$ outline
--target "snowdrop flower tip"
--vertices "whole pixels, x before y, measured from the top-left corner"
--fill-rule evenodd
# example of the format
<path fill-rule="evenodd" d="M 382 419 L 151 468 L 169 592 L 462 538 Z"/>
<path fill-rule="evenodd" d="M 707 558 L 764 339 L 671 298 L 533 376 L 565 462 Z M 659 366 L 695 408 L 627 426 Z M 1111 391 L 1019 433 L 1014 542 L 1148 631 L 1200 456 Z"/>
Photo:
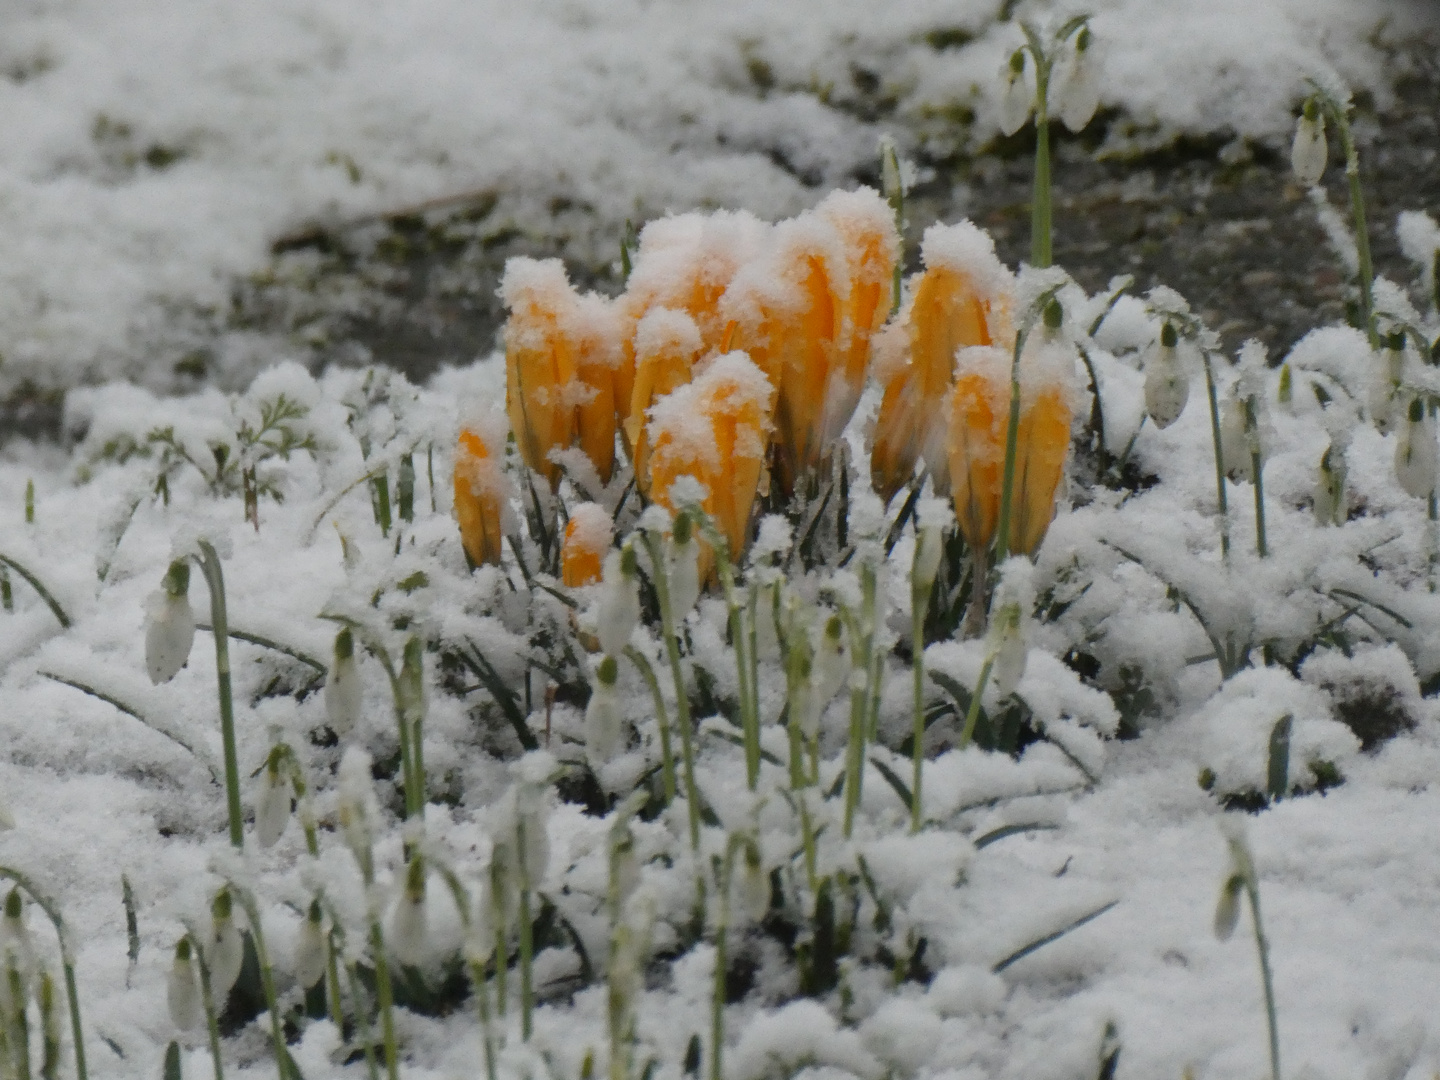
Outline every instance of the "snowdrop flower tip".
<path fill-rule="evenodd" d="M 346 626 L 336 635 L 332 666 L 327 675 L 324 694 L 327 722 L 336 735 L 347 735 L 354 727 L 361 713 L 363 701 L 363 684 L 355 656 L 353 630 Z"/>
<path fill-rule="evenodd" d="M 182 937 L 176 945 L 173 962 L 167 983 L 167 1003 L 172 1022 L 180 1031 L 189 1031 L 199 1027 L 204 1020 L 203 1006 L 189 937 Z"/>
<path fill-rule="evenodd" d="M 305 988 L 313 986 L 324 976 L 326 963 L 324 934 L 322 928 L 323 916 L 319 901 L 312 901 L 306 918 L 302 922 L 297 939 L 294 956 L 293 969 L 298 985 Z"/>
<path fill-rule="evenodd" d="M 1437 471 L 1440 467 L 1440 450 L 1437 445 L 1434 421 L 1427 416 L 1424 400 L 1415 398 L 1409 403 L 1407 421 L 1401 426 L 1395 452 L 1395 472 L 1401 487 L 1411 496 L 1427 499 L 1436 489 Z"/>
<path fill-rule="evenodd" d="M 1175 330 L 1170 323 L 1165 322 L 1157 346 L 1152 352 L 1146 364 L 1144 391 L 1147 412 L 1158 428 L 1163 429 L 1174 423 L 1182 413 L 1188 399 L 1189 377 L 1180 358 Z"/>
<path fill-rule="evenodd" d="M 282 769 L 283 755 L 280 747 L 275 747 L 261 773 L 260 789 L 255 811 L 255 831 L 257 841 L 263 849 L 274 845 L 283 833 L 290 817 L 291 807 L 291 790 L 289 781 Z"/>
<path fill-rule="evenodd" d="M 1007 136 L 1014 135 L 1028 120 L 1034 104 L 1032 95 L 1025 77 L 1026 58 L 1024 48 L 1016 50 L 1002 68 L 1001 77 L 1004 82 L 1000 110 L 999 123 L 1002 133 Z"/>
<path fill-rule="evenodd" d="M 170 681 L 186 663 L 193 644 L 195 629 L 195 617 L 188 598 L 190 571 L 187 559 L 177 559 L 172 563 L 163 580 L 162 589 L 152 594 L 147 602 L 146 639 L 146 657 L 147 671 L 152 683 L 157 684 Z"/>
<path fill-rule="evenodd" d="M 1318 184 L 1327 165 L 1328 151 L 1324 129 L 1324 121 L 1315 99 L 1311 98 L 1306 101 L 1303 113 L 1298 123 L 1291 150 L 1291 165 L 1297 180 L 1307 187 Z"/>

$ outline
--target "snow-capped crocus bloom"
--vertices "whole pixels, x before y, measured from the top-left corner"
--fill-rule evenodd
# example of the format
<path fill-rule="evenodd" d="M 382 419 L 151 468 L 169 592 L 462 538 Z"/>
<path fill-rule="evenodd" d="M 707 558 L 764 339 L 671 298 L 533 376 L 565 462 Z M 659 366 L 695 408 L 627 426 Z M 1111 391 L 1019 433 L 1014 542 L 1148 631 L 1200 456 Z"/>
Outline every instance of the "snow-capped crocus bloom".
<path fill-rule="evenodd" d="M 504 418 L 494 409 L 478 410 L 460 431 L 455 461 L 454 482 L 454 505 L 465 552 L 474 565 L 491 564 L 500 565 L 503 536 L 503 520 L 508 501 L 508 484 L 503 470 L 502 457 L 505 440 Z"/>
<path fill-rule="evenodd" d="M 949 486 L 943 421 L 944 403 L 955 375 L 957 350 L 964 347 L 996 344 L 1007 347 L 1013 339 L 1009 311 L 1013 278 L 994 255 L 993 241 L 970 222 L 933 226 L 926 231 L 921 250 L 926 269 L 912 287 L 910 301 L 897 319 L 876 341 L 877 376 L 885 389 L 876 424 L 872 448 L 872 483 L 886 502 L 910 480 L 916 463 L 923 455 L 938 490 Z"/>
<path fill-rule="evenodd" d="M 894 268 L 900 247 L 892 207 L 872 189 L 832 193 L 813 210 L 776 226 L 768 254 L 741 270 L 720 304 L 730 333 L 725 345 L 745 351 L 777 388 L 774 440 L 778 451 L 776 478 L 783 492 L 792 492 L 798 476 L 814 469 L 854 413 L 869 365 L 872 338 L 889 314 Z"/>
<path fill-rule="evenodd" d="M 592 502 L 580 503 L 572 509 L 565 530 L 561 554 L 562 584 L 572 588 L 593 584 L 601 580 L 603 559 L 611 546 L 613 531 L 611 515 L 601 506 Z"/>
<path fill-rule="evenodd" d="M 698 327 L 690 314 L 662 307 L 651 309 L 638 323 L 633 336 L 634 374 L 628 414 L 622 426 L 631 454 L 637 484 L 642 492 L 648 492 L 650 444 L 645 429 L 647 412 L 655 401 L 690 381 L 695 363 L 703 353 L 705 347 Z"/>
<path fill-rule="evenodd" d="M 1298 124 L 1291 150 L 1292 169 L 1298 181 L 1308 187 L 1318 184 L 1322 176 L 1327 163 L 1328 151 L 1324 129 L 1324 120 L 1316 100 L 1310 97 L 1305 103 L 1303 112 Z"/>
<path fill-rule="evenodd" d="M 769 379 L 745 354 L 734 351 L 714 360 L 701 376 L 657 402 L 652 409 L 648 434 L 653 448 L 650 464 L 652 498 L 674 512 L 681 508 L 671 503 L 672 487 L 683 475 L 693 477 L 707 492 L 700 504 L 726 537 L 732 558 L 738 558 L 746 543 L 751 511 L 764 463 L 775 394 Z"/>
<path fill-rule="evenodd" d="M 170 681 L 187 662 L 194 638 L 195 620 L 188 598 L 190 572 L 188 560 L 182 558 L 172 562 L 162 582 L 162 589 L 152 594 L 147 602 L 146 643 L 147 671 L 153 684 Z"/>
<path fill-rule="evenodd" d="M 622 321 L 609 300 L 593 295 L 580 296 L 572 287 L 560 260 L 509 259 L 499 292 L 511 312 L 504 329 L 507 369 L 507 408 L 523 460 L 556 487 L 562 471 L 550 454 L 578 444 L 593 464 L 602 482 L 607 482 L 613 469 L 617 411 L 618 372 L 623 356 L 620 339 Z"/>
<path fill-rule="evenodd" d="M 1406 422 L 1400 424 L 1395 453 L 1395 471 L 1401 487 L 1410 495 L 1426 499 L 1434 493 L 1440 464 L 1440 449 L 1437 444 L 1434 418 L 1429 416 L 1423 400 L 1417 397 L 1409 402 Z"/>

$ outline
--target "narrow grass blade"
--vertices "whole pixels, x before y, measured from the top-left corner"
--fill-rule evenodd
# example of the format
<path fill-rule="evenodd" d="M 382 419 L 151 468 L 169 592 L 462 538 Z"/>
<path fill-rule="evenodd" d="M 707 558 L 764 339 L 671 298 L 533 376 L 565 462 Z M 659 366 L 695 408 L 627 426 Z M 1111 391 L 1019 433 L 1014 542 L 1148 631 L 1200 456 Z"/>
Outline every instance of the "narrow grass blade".
<path fill-rule="evenodd" d="M 1084 915 L 1065 926 L 1041 938 L 1031 942 L 1002 959 L 992 966 L 992 973 L 997 974 L 1034 952 L 1092 921 L 1118 905 L 1119 900 L 1114 900 Z"/>
<path fill-rule="evenodd" d="M 73 625 L 70 618 L 48 589 L 43 585 L 35 575 L 20 563 L 10 556 L 0 553 L 0 562 L 8 566 L 26 580 L 51 610 L 63 628 L 68 629 Z"/>

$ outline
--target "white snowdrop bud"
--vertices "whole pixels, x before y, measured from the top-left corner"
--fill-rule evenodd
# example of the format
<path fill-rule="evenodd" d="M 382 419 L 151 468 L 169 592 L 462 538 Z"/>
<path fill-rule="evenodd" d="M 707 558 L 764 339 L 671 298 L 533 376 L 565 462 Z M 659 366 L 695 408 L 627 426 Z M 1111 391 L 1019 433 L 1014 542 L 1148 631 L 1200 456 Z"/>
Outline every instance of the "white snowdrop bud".
<path fill-rule="evenodd" d="M 212 994 L 219 1008 L 223 1009 L 223 1005 L 239 976 L 244 958 L 243 938 L 233 919 L 233 899 L 228 885 L 218 892 L 212 904 L 212 923 L 205 957 L 209 966 Z"/>
<path fill-rule="evenodd" d="M 1405 337 L 1403 331 L 1388 335 L 1384 352 L 1384 362 L 1374 368 L 1369 387 L 1367 403 L 1373 425 L 1381 434 L 1388 434 L 1402 418 L 1403 414 L 1398 409 L 1401 387 L 1404 381 L 1406 364 Z"/>
<path fill-rule="evenodd" d="M 769 876 L 764 869 L 758 844 L 748 841 L 743 844 L 735 893 L 737 906 L 750 922 L 760 922 L 769 910 L 771 898 L 771 884 Z"/>
<path fill-rule="evenodd" d="M 1322 525 L 1343 525 L 1348 515 L 1345 484 L 1347 469 L 1344 454 L 1332 443 L 1325 451 L 1320 461 L 1313 499 L 1313 508 L 1316 519 Z"/>
<path fill-rule="evenodd" d="M 23 983 L 27 986 L 35 970 L 36 960 L 33 940 L 24 920 L 24 902 L 18 888 L 12 888 L 5 898 L 3 920 L 0 920 L 0 951 L 7 969 L 13 967 L 20 975 Z M 8 982 L 4 992 L 9 993 Z"/>
<path fill-rule="evenodd" d="M 311 904 L 307 916 L 302 922 L 297 938 L 293 961 L 293 970 L 298 986 L 308 989 L 320 981 L 326 971 L 326 943 L 323 928 L 323 915 L 319 900 L 314 900 Z"/>
<path fill-rule="evenodd" d="M 1252 463 L 1246 431 L 1243 404 L 1232 396 L 1224 402 L 1221 409 L 1220 427 L 1222 464 L 1227 475 L 1236 480 L 1248 480 L 1252 478 Z"/>
<path fill-rule="evenodd" d="M 584 719 L 584 728 L 587 759 L 592 767 L 597 769 L 612 758 L 620 745 L 624 720 L 623 708 L 616 690 L 618 666 L 613 656 L 606 655 L 598 665 Z"/>
<path fill-rule="evenodd" d="M 620 551 L 612 550 L 606 557 L 596 619 L 596 634 L 603 652 L 615 657 L 622 654 L 640 618 L 636 556 L 633 548 L 628 542 Z"/>
<path fill-rule="evenodd" d="M 1016 49 L 1000 73 L 1004 83 L 999 119 L 1001 131 L 1007 136 L 1016 134 L 1028 119 L 1033 106 L 1033 97 L 1025 77 L 1026 58 L 1024 49 Z"/>
<path fill-rule="evenodd" d="M 1222 886 L 1218 900 L 1214 918 L 1214 932 L 1217 939 L 1223 942 L 1231 937 L 1238 923 L 1240 911 L 1239 897 L 1243 888 L 1243 880 L 1237 875 L 1232 875 L 1226 879 Z"/>
<path fill-rule="evenodd" d="M 992 614 L 990 631 L 989 652 L 992 665 L 990 676 L 990 681 L 1002 699 L 1014 692 L 1026 669 L 1028 654 L 1028 647 L 1021 628 L 1022 620 L 1019 605 L 1009 604 L 1000 608 Z"/>
<path fill-rule="evenodd" d="M 284 769 L 286 749 L 278 744 L 271 751 L 261 772 L 255 811 L 255 832 L 257 841 L 262 848 L 269 848 L 277 842 L 288 824 L 291 810 L 291 787 Z"/>
<path fill-rule="evenodd" d="M 167 982 L 167 1002 L 172 1023 L 181 1031 L 189 1031 L 199 1027 L 205 1020 L 199 982 L 192 954 L 191 940 L 187 936 L 180 939 L 175 948 L 173 961 Z"/>
<path fill-rule="evenodd" d="M 496 916 L 490 886 L 484 882 L 478 892 L 475 909 L 471 912 L 463 944 L 464 956 L 468 963 L 482 965 L 489 960 L 496 948 Z"/>
<path fill-rule="evenodd" d="M 188 599 L 188 590 L 190 573 L 188 560 L 181 559 L 173 561 L 162 582 L 163 588 L 151 594 L 147 602 L 146 639 L 146 656 L 147 670 L 153 684 L 170 681 L 187 662 L 195 632 L 195 618 Z"/>
<path fill-rule="evenodd" d="M 401 964 L 413 967 L 421 967 L 428 957 L 428 918 L 426 876 L 423 857 L 414 856 L 407 867 L 405 888 L 397 899 L 391 916 L 388 934 L 390 949 Z"/>
<path fill-rule="evenodd" d="M 836 613 L 828 619 L 816 645 L 811 672 L 811 677 L 817 711 L 821 711 L 845 686 L 849 676 L 851 667 L 845 643 L 843 619 Z"/>
<path fill-rule="evenodd" d="M 497 934 L 503 935 L 513 918 L 518 905 L 519 871 L 513 841 L 505 837 L 513 835 L 513 817 L 507 814 L 502 816 L 500 835 L 493 843 L 489 870 L 489 882 L 488 897 L 493 915 L 492 925 Z"/>
<path fill-rule="evenodd" d="M 694 606 L 700 596 L 699 563 L 699 543 L 695 536 L 691 515 L 683 511 L 676 517 L 669 547 L 668 576 L 672 619 L 679 624 Z"/>
<path fill-rule="evenodd" d="M 613 904 L 612 917 L 618 917 L 619 912 L 638 886 L 640 879 L 640 869 L 635 847 L 634 835 L 629 826 L 629 814 L 619 814 L 609 833 L 609 865 L 611 900 Z"/>
<path fill-rule="evenodd" d="M 922 595 L 928 595 L 935 581 L 944 549 L 944 533 L 941 527 L 932 525 L 919 529 L 912 568 L 912 590 Z"/>
<path fill-rule="evenodd" d="M 1395 470 L 1402 489 L 1411 495 L 1420 498 L 1428 498 L 1435 490 L 1438 469 L 1440 465 L 1440 451 L 1437 447 L 1434 420 L 1428 416 L 1424 401 L 1414 397 L 1409 403 L 1407 421 L 1401 425 L 1395 452 Z"/>
<path fill-rule="evenodd" d="M 1291 161 L 1293 172 L 1300 183 L 1308 187 L 1319 183 L 1327 163 L 1328 151 L 1324 129 L 1324 121 L 1315 99 L 1306 100 L 1303 113 L 1298 123 L 1291 151 Z"/>
<path fill-rule="evenodd" d="M 1094 54 L 1092 35 L 1088 27 L 1082 27 L 1076 35 L 1074 51 L 1063 68 L 1057 89 L 1057 103 L 1059 116 L 1069 130 L 1078 133 L 1087 125 L 1096 112 L 1099 103 L 1097 66 Z"/>
<path fill-rule="evenodd" d="M 343 756 L 338 772 L 338 813 L 340 825 L 345 841 L 362 865 L 368 860 L 372 834 L 371 830 L 373 793 L 371 775 L 371 759 L 367 753 L 352 746 Z"/>
<path fill-rule="evenodd" d="M 1147 360 L 1144 386 L 1146 409 L 1153 423 L 1160 429 L 1168 428 L 1180 416 L 1187 402 L 1190 384 L 1188 375 L 1180 358 L 1177 335 L 1172 325 L 1167 322 L 1163 325 L 1159 341 Z"/>
<path fill-rule="evenodd" d="M 354 727 L 361 713 L 363 698 L 363 684 L 355 655 L 353 630 L 346 626 L 338 632 L 335 640 L 333 661 L 324 690 L 324 696 L 327 718 L 330 727 L 339 737 L 348 734 Z"/>
<path fill-rule="evenodd" d="M 516 846 L 523 864 L 524 880 L 531 889 L 538 888 L 544 878 L 548 868 L 550 849 L 547 827 L 548 811 L 545 789 L 539 785 L 522 783 L 517 791 L 516 806 Z"/>

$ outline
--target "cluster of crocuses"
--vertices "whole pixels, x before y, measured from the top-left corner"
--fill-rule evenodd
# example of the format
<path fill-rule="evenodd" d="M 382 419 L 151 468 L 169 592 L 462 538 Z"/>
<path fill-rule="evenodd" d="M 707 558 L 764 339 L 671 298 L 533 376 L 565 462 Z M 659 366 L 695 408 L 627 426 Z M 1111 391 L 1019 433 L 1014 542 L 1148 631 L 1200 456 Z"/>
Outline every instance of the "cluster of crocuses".
<path fill-rule="evenodd" d="M 742 211 L 665 217 L 645 227 L 625 292 L 615 299 L 575 291 L 558 260 L 511 259 L 500 290 L 511 312 L 505 331 L 508 418 L 522 462 L 556 489 L 565 473 L 582 488 L 610 484 L 625 456 L 641 496 L 675 511 L 674 484 L 688 475 L 703 488 L 702 506 L 736 556 L 746 547 L 757 492 L 768 490 L 784 499 L 812 496 L 832 466 L 832 453 L 873 374 L 883 394 L 871 441 L 871 481 L 883 500 L 930 477 L 937 492 L 953 496 L 960 531 L 973 552 L 989 549 L 999 526 L 1009 427 L 1015 426 L 1008 551 L 1033 553 L 1048 527 L 1069 443 L 1073 408 L 1065 366 L 1025 360 L 1013 369 L 1015 278 L 996 258 L 990 238 L 969 223 L 929 228 L 920 247 L 924 269 L 908 281 L 903 305 L 894 296 L 902 245 L 891 204 L 870 189 L 832 193 L 811 211 L 771 226 Z M 491 417 L 461 431 L 456 469 L 456 508 L 467 551 L 474 562 L 499 562 L 505 497 L 500 475 L 504 433 Z M 610 532 L 577 515 L 567 534 L 585 541 L 563 559 L 563 578 L 572 586 L 596 581 Z M 1012 422 L 1011 394 L 1018 387 L 1020 408 Z"/>

